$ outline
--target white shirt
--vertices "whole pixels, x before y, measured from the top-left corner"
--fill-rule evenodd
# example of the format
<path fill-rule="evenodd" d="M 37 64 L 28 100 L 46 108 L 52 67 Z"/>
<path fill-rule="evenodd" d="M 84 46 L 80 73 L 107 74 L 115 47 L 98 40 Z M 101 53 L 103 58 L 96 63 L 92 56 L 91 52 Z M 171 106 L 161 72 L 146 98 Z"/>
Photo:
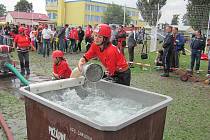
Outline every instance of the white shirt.
<path fill-rule="evenodd" d="M 44 28 L 42 31 L 43 40 L 44 39 L 50 39 L 51 37 L 51 30 L 49 29 Z"/>

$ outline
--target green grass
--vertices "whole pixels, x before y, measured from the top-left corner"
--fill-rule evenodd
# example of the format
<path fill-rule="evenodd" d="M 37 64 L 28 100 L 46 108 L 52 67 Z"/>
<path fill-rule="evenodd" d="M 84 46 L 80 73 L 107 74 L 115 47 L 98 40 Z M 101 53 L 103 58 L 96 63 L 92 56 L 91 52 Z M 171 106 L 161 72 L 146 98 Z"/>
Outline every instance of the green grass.
<path fill-rule="evenodd" d="M 210 140 L 210 86 L 206 86 L 201 83 L 197 83 L 185 82 L 180 81 L 179 77 L 173 74 L 168 78 L 162 78 L 158 75 L 160 75 L 161 71 L 157 71 L 154 67 L 154 60 L 156 56 L 156 53 L 149 53 L 149 60 L 140 60 L 140 51 L 139 47 L 135 47 L 135 62 L 145 63 L 153 65 L 146 70 L 138 66 L 132 69 L 132 76 L 131 85 L 135 87 L 140 88 L 151 91 L 170 96 L 174 99 L 171 104 L 168 108 L 165 128 L 164 135 L 164 140 Z M 44 75 L 50 77 L 52 70 L 52 62 L 51 58 L 44 58 L 40 55 L 39 55 L 34 52 L 30 52 L 30 65 L 32 72 L 38 75 Z M 0 95 L 1 110 L 3 107 L 3 112 L 7 112 L 7 106 L 9 106 L 8 109 L 12 112 L 16 112 L 16 109 L 13 110 L 10 106 L 13 106 L 13 104 L 17 104 L 17 108 L 21 108 L 20 114 L 24 113 L 22 103 L 15 99 L 9 94 L 5 93 Z M 72 69 L 77 66 L 78 61 L 82 54 L 66 54 L 65 56 L 68 60 L 69 64 Z M 189 55 L 185 56 L 181 55 L 180 60 L 180 66 L 185 69 L 189 68 L 190 57 Z M 201 61 L 201 70 L 203 70 L 199 76 L 203 78 L 206 73 L 207 69 L 207 61 Z M 17 60 L 17 56 L 15 52 L 13 58 Z M 127 48 L 126 51 L 126 58 L 127 56 Z M 25 133 L 22 133 L 24 138 Z M 0 89 L 0 93 L 2 92 Z"/>

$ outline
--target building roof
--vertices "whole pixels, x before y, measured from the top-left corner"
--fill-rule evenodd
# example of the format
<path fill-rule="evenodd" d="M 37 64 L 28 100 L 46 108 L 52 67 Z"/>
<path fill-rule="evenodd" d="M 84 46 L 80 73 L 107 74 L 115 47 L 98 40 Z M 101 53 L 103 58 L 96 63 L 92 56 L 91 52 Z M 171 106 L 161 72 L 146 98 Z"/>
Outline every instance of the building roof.
<path fill-rule="evenodd" d="M 0 17 L 0 20 L 5 20 L 6 18 L 7 17 L 4 16 Z"/>
<path fill-rule="evenodd" d="M 44 20 L 45 21 L 50 20 L 48 16 L 46 14 L 36 13 L 32 13 L 22 12 L 12 11 L 7 12 L 12 15 L 11 16 L 15 19 L 27 19 L 32 20 L 30 19 L 37 20 Z"/>

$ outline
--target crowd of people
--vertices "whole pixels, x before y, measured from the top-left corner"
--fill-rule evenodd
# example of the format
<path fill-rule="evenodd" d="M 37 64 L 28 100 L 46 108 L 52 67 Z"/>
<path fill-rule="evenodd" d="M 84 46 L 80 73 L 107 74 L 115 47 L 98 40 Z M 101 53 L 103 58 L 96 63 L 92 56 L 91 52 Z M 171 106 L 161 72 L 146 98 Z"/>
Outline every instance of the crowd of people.
<path fill-rule="evenodd" d="M 160 75 L 162 76 L 165 77 L 168 77 L 171 70 L 179 68 L 179 57 L 182 51 L 183 56 L 184 55 L 186 55 L 184 45 L 185 47 L 185 41 L 184 36 L 179 33 L 178 34 L 178 29 L 177 27 L 167 26 L 166 29 L 166 35 L 164 39 L 163 46 L 162 44 L 163 50 L 159 50 L 158 53 L 159 54 L 156 61 L 156 65 L 160 66 L 162 65 L 164 69 L 164 73 Z M 191 59 L 190 66 L 189 70 L 192 75 L 194 70 L 195 69 L 196 74 L 199 74 L 201 55 L 201 54 L 205 52 L 205 49 L 206 41 L 202 34 L 200 30 L 196 30 L 192 38 L 190 43 L 191 55 Z M 210 72 L 208 68 L 207 76 L 210 74 Z"/>
<path fill-rule="evenodd" d="M 145 28 L 140 28 L 137 30 L 132 24 L 129 33 L 125 31 L 124 26 L 121 25 L 118 27 L 114 25 L 101 24 L 93 27 L 89 25 L 84 29 L 80 26 L 77 27 L 66 24 L 58 30 L 54 27 L 46 24 L 42 24 L 34 26 L 18 25 L 11 25 L 7 24 L 0 28 L 0 44 L 6 44 L 17 48 L 18 56 L 20 61 L 21 71 L 21 75 L 30 74 L 29 61 L 29 50 L 36 51 L 44 57 L 49 57 L 52 51 L 52 55 L 54 64 L 53 69 L 53 76 L 57 79 L 69 78 L 72 72 L 64 58 L 64 53 L 78 53 L 82 51 L 82 41 L 85 40 L 85 50 L 86 52 L 79 62 L 79 68 L 88 61 L 93 58 L 97 57 L 105 67 L 107 71 L 106 75 L 114 81 L 121 84 L 130 85 L 130 68 L 133 68 L 134 60 L 134 49 L 137 44 L 144 44 L 144 40 L 146 40 Z M 168 77 L 171 69 L 175 68 L 175 69 L 179 68 L 179 58 L 180 54 L 186 55 L 184 45 L 185 47 L 185 41 L 184 36 L 178 33 L 178 27 L 167 26 L 165 30 L 166 34 L 162 47 L 158 52 L 158 55 L 155 61 L 157 66 L 163 66 L 164 72 L 161 76 Z M 205 40 L 202 36 L 200 30 L 197 30 L 194 37 L 192 39 L 190 44 L 191 52 L 191 57 L 190 70 L 192 73 L 195 65 L 195 73 L 199 73 L 201 53 L 204 52 L 205 44 Z M 129 62 L 126 61 L 124 54 L 124 48 L 128 47 Z M 210 62 L 209 60 L 208 73 L 210 76 Z"/>

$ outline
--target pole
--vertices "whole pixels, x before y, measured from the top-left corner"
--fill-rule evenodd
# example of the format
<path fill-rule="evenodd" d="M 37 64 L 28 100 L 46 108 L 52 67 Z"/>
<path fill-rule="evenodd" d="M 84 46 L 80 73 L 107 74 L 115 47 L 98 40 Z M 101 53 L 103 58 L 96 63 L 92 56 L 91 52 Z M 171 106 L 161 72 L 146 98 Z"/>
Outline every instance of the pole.
<path fill-rule="evenodd" d="M 123 21 L 123 25 L 125 25 L 125 2 L 124 4 L 124 16 Z"/>
<path fill-rule="evenodd" d="M 158 24 L 160 11 L 160 6 L 158 2 L 158 11 L 157 18 L 156 27 L 157 29 Z"/>
<path fill-rule="evenodd" d="M 32 27 L 33 29 L 33 13 L 34 11 L 32 9 L 32 25 L 31 23 Z"/>
<path fill-rule="evenodd" d="M 209 33 L 210 23 L 210 12 L 209 10 L 209 15 L 208 24 L 206 38 L 206 42 L 205 46 L 206 44 L 205 51 L 206 54 L 207 50 L 208 49 L 208 51 L 210 51 L 209 48 L 206 48 L 209 46 L 207 46 L 208 44 Z"/>

